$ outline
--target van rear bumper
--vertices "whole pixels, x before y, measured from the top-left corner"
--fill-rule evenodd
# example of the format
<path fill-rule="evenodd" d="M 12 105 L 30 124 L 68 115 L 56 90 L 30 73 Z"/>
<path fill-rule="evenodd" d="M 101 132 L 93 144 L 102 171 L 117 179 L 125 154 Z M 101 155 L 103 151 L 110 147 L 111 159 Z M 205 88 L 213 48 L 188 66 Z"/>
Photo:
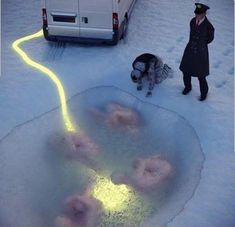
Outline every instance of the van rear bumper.
<path fill-rule="evenodd" d="M 113 34 L 111 39 L 101 38 L 97 38 L 81 37 L 57 35 L 53 35 L 49 34 L 48 29 L 48 27 L 44 26 L 43 27 L 43 31 L 45 39 L 49 41 L 66 41 L 71 42 L 88 43 L 105 43 L 113 45 L 117 44 L 119 39 L 120 34 L 119 30 L 115 30 L 114 29 Z"/>

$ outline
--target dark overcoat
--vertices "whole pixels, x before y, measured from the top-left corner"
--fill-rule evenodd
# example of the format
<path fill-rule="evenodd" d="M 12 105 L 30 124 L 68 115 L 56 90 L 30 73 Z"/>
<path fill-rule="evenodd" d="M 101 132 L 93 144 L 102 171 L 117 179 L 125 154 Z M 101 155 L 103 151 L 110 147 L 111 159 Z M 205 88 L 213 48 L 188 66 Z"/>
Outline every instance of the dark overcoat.
<path fill-rule="evenodd" d="M 180 70 L 184 73 L 191 76 L 200 77 L 204 77 L 208 75 L 209 75 L 209 61 L 208 44 L 212 42 L 214 38 L 214 28 L 213 26 L 205 16 L 205 18 L 203 22 L 197 27 L 196 24 L 196 18 L 194 17 L 190 22 L 190 34 L 189 41 L 184 51 L 184 52 L 180 66 Z"/>

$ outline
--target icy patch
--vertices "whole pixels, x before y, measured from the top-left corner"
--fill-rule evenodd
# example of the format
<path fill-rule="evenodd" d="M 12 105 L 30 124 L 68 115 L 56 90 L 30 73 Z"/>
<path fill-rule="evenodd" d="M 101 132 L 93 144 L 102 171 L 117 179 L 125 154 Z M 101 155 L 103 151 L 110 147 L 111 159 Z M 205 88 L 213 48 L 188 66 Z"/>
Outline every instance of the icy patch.
<path fill-rule="evenodd" d="M 66 132 L 62 120 L 60 110 L 56 109 L 45 114 L 23 125 L 17 127 L 5 138 L 0 143 L 1 154 L 0 159 L 0 209 L 1 225 L 6 226 L 31 227 L 51 227 L 56 217 L 63 212 L 63 202 L 67 197 L 81 192 L 89 185 L 93 187 L 94 194 L 100 199 L 105 198 L 102 203 L 109 203 L 106 198 L 114 199 L 113 204 L 103 204 L 104 210 L 100 226 L 150 226 L 165 225 L 179 213 L 187 202 L 193 195 L 199 183 L 204 159 L 199 140 L 194 130 L 185 119 L 175 113 L 157 106 L 144 102 L 129 94 L 114 87 L 96 87 L 88 90 L 72 97 L 68 102 L 68 106 L 75 125 L 79 125 L 81 129 L 92 141 L 98 145 L 101 152 L 95 163 L 99 166 L 99 173 L 92 170 L 89 166 L 76 160 L 67 159 L 63 154 L 65 146 L 56 146 L 53 140 L 55 134 L 57 139 Z M 163 187 L 157 188 L 150 193 L 139 192 L 132 188 L 123 189 L 122 196 L 124 206 L 115 207 L 115 196 L 119 196 L 109 181 L 110 176 L 115 172 L 130 173 L 135 159 L 144 159 L 154 155 L 158 155 L 171 164 L 174 174 Z M 117 105 L 130 110 L 126 116 L 134 113 L 135 119 L 131 118 L 127 121 L 118 115 L 119 123 L 111 124 L 107 119 L 110 115 L 110 107 Z"/>

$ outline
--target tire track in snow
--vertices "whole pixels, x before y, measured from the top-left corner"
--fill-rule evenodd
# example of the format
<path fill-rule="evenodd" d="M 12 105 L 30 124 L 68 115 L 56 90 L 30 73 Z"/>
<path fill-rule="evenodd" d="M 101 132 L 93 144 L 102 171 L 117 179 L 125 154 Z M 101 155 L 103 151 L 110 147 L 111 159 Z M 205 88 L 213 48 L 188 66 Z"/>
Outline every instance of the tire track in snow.
<path fill-rule="evenodd" d="M 46 60 L 49 61 L 54 61 L 61 58 L 63 54 L 66 47 L 66 43 L 65 42 L 61 42 L 60 41 L 53 43 L 49 43 L 50 47 L 48 55 L 46 56 Z"/>

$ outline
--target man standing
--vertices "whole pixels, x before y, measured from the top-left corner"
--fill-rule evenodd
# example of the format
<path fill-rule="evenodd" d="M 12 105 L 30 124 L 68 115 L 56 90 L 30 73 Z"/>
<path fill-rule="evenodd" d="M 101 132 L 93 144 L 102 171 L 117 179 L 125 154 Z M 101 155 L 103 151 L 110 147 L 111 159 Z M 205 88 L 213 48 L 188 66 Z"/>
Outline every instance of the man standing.
<path fill-rule="evenodd" d="M 208 44 L 212 42 L 214 38 L 214 27 L 209 21 L 206 16 L 206 10 L 210 9 L 207 5 L 199 3 L 195 3 L 196 7 L 194 12 L 195 16 L 190 22 L 190 36 L 189 41 L 184 51 L 181 63 L 179 68 L 183 73 L 183 79 L 185 88 L 182 92 L 183 95 L 187 95 L 191 91 L 192 87 L 191 82 L 191 77 L 197 77 L 199 81 L 201 95 L 199 100 L 202 101 L 206 99 L 208 91 L 208 86 L 206 78 L 209 74 L 209 61 Z"/>

